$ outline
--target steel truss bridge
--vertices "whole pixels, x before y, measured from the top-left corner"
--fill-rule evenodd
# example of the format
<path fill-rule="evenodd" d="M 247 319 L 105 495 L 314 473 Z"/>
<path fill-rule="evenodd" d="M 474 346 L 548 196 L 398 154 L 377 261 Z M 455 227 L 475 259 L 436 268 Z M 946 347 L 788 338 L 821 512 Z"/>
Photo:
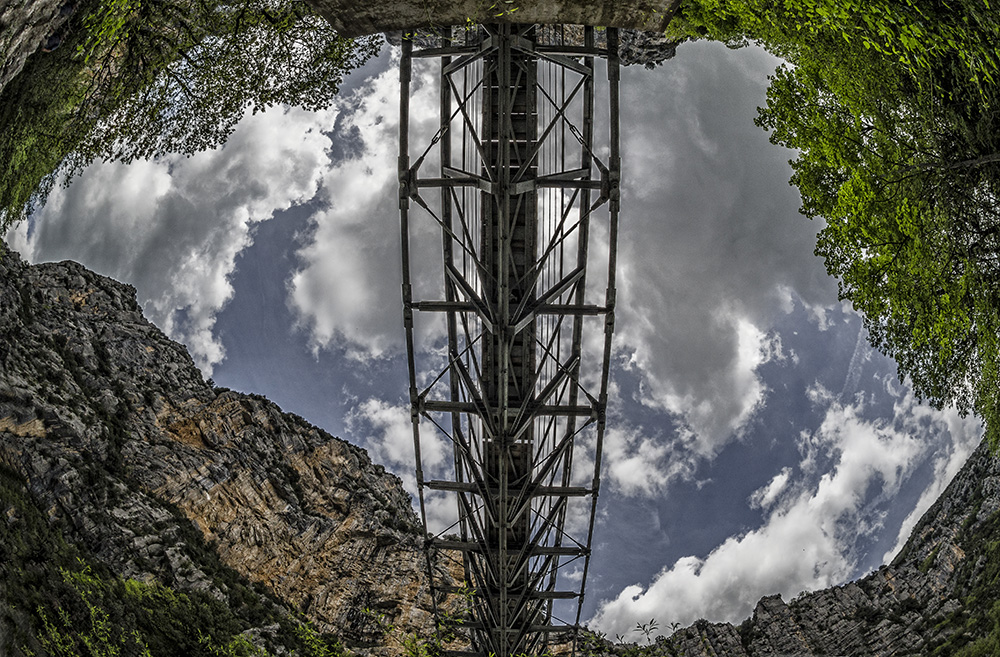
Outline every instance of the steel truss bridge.
<path fill-rule="evenodd" d="M 427 530 L 429 496 L 455 498 L 458 522 L 436 535 L 427 534 L 428 568 L 435 605 L 468 585 L 468 612 L 459 622 L 472 647 L 451 654 L 508 656 L 539 653 L 574 636 L 580 623 L 599 486 L 614 316 L 620 173 L 618 113 L 619 74 L 617 30 L 587 27 L 497 24 L 449 28 L 402 42 L 399 189 L 402 240 L 403 302 L 419 503 Z M 433 67 L 437 59 L 440 113 L 435 132 L 410 125 L 414 69 Z M 411 261 L 414 244 L 430 227 L 440 268 L 431 281 Z M 427 477 L 428 440 L 448 441 L 454 458 Z M 441 568 L 440 555 L 455 559 L 454 568 Z"/>

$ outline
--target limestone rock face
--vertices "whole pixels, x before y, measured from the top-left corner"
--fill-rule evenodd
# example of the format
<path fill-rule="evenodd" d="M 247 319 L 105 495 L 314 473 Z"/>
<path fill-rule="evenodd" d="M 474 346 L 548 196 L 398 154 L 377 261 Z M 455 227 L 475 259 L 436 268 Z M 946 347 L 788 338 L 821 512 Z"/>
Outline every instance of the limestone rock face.
<path fill-rule="evenodd" d="M 15 76 L 21 71 L 27 58 L 45 45 L 50 38 L 56 36 L 66 20 L 75 3 L 67 0 L 0 0 L 0 56 L 2 60 L 0 67 L 0 91 Z"/>
<path fill-rule="evenodd" d="M 205 383 L 187 352 L 143 318 L 132 288 L 68 262 L 29 266 L 0 243 L 0 463 L 20 473 L 50 522 L 120 576 L 206 593 L 237 608 L 240 604 L 213 564 L 220 562 L 273 594 L 275 608 L 309 617 L 320 630 L 336 633 L 356 655 L 398 655 L 403 651 L 398 637 L 414 632 L 426 638 L 433 632 L 420 527 L 398 478 L 371 462 L 363 450 L 333 437 L 261 397 L 217 389 Z M 895 562 L 857 581 L 783 601 L 778 595 L 762 598 L 751 617 L 738 626 L 700 621 L 642 648 L 591 641 L 588 656 L 834 656 L 869 657 L 950 654 L 991 631 L 989 611 L 1000 598 L 1000 460 L 983 444 L 919 523 Z M 434 567 L 461 577 L 443 558 Z M 393 637 L 383 632 L 386 622 L 397 628 Z"/>
<path fill-rule="evenodd" d="M 622 30 L 620 36 L 619 55 L 622 65 L 642 65 L 648 69 L 652 69 L 675 56 L 677 48 L 682 41 L 667 38 L 662 33 L 634 30 Z"/>
<path fill-rule="evenodd" d="M 69 535 L 124 577 L 157 581 L 181 589 L 202 589 L 225 601 L 227 592 L 204 573 L 183 531 L 193 523 L 226 564 L 253 581 L 263 583 L 292 609 L 306 615 L 323 631 L 336 632 L 353 649 L 378 648 L 385 638 L 368 607 L 403 632 L 432 632 L 419 523 L 398 478 L 371 462 L 364 450 L 333 437 L 262 398 L 214 388 L 205 383 L 187 352 L 143 318 L 132 288 L 68 262 L 29 266 L 0 245 L 0 460 L 22 474 L 52 520 L 69 528 Z"/>

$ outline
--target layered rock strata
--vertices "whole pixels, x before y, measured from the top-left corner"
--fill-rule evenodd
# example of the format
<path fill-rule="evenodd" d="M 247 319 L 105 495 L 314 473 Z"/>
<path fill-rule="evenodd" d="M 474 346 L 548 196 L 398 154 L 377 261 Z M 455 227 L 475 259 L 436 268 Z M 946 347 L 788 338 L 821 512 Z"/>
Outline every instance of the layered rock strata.
<path fill-rule="evenodd" d="M 272 592 L 288 614 L 302 613 L 322 630 L 337 634 L 354 654 L 400 654 L 402 635 L 432 636 L 433 628 L 419 525 L 398 479 L 371 462 L 363 450 L 333 437 L 260 397 L 215 388 L 205 382 L 186 351 L 143 318 L 132 288 L 68 262 L 28 266 L 14 253 L 0 246 L 0 464 L 20 474 L 51 523 L 120 576 L 208 594 L 237 608 L 231 589 L 205 569 L 205 541 L 224 564 Z M 857 581 L 784 601 L 778 596 L 765 597 L 742 625 L 702 621 L 642 648 L 593 640 L 586 649 L 591 655 L 764 657 L 949 655 L 990 633 L 1000 597 L 1000 460 L 983 444 L 920 522 L 894 562 Z"/>
<path fill-rule="evenodd" d="M 227 598 L 200 569 L 179 525 L 185 518 L 195 525 L 227 564 L 253 582 L 259 582 L 323 630 L 336 633 L 358 650 L 384 643 L 380 623 L 429 636 L 433 629 L 421 545 L 422 533 L 399 479 L 371 462 L 363 450 L 326 433 L 263 398 L 217 389 L 205 383 L 187 352 L 143 318 L 132 287 L 98 275 L 73 262 L 28 266 L 14 253 L 3 248 L 0 254 L 0 460 L 23 475 L 53 522 L 68 527 L 68 534 L 123 577 L 158 582 L 180 589 L 207 589 L 219 599 Z"/>

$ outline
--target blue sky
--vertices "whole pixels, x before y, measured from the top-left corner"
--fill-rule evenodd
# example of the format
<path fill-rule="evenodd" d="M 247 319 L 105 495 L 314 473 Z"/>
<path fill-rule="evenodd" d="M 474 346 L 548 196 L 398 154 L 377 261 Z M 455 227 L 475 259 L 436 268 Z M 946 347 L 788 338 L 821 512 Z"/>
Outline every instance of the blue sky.
<path fill-rule="evenodd" d="M 847 581 L 881 564 L 959 468 L 981 435 L 978 422 L 919 404 L 895 375 L 895 365 L 869 349 L 858 317 L 837 300 L 837 286 L 811 251 L 820 223 L 799 216 L 797 192 L 787 184 L 791 153 L 771 145 L 752 121 L 777 60 L 757 48 L 729 50 L 717 44 L 695 43 L 656 71 L 628 67 L 622 78 L 622 147 L 624 178 L 620 239 L 619 304 L 604 476 L 585 613 L 593 628 L 638 640 L 631 628 L 654 617 L 661 623 L 743 619 L 761 595 L 798 593 Z M 36 219 L 7 235 L 8 242 L 33 262 L 72 258 L 134 286 L 148 317 L 190 349 L 196 364 L 219 385 L 262 394 L 334 434 L 364 446 L 412 489 L 413 474 L 402 340 L 395 171 L 398 91 L 395 55 L 386 47 L 380 57 L 350 77 L 333 107 L 320 113 L 276 110 L 247 117 L 226 145 L 215 151 L 129 165 L 96 163 L 68 188 L 58 188 Z M 417 69 L 411 132 L 429 135 L 435 120 L 434 71 Z M 434 497 L 430 521 L 444 524 L 454 511 Z"/>

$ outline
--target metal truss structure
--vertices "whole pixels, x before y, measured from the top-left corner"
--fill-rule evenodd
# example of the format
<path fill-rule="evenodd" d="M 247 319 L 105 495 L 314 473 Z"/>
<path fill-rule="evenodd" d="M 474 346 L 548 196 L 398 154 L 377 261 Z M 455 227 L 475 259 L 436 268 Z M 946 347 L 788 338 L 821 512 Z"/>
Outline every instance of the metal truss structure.
<path fill-rule="evenodd" d="M 579 627 L 599 488 L 615 304 L 615 271 L 620 183 L 617 32 L 584 26 L 464 25 L 402 43 L 399 180 L 402 244 L 404 318 L 419 501 L 425 529 L 428 525 L 427 497 L 453 496 L 458 506 L 458 522 L 427 540 L 428 569 L 436 599 L 459 590 L 455 576 L 435 569 L 430 553 L 454 555 L 471 592 L 468 617 L 461 621 L 472 644 L 466 654 L 502 656 L 539 653 Z M 426 143 L 412 144 L 410 108 L 415 61 L 439 59 L 440 115 L 436 132 Z M 428 282 L 415 273 L 412 243 L 432 226 L 441 269 Z M 449 442 L 454 458 L 431 479 L 424 461 L 430 439 Z M 597 92 L 607 93 L 607 106 L 594 110 Z M 601 59 L 606 60 L 607 80 L 596 74 Z M 608 133 L 594 136 L 596 123 L 609 127 Z"/>

